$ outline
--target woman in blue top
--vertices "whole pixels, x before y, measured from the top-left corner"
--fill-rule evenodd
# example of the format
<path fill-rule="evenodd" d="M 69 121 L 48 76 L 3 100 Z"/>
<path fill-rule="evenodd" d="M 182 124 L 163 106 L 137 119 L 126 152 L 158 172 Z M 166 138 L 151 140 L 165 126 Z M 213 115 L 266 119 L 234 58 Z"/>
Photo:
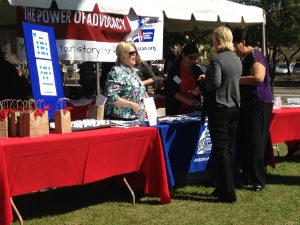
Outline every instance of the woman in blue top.
<path fill-rule="evenodd" d="M 236 29 L 233 33 L 233 39 L 237 55 L 241 57 L 242 60 L 243 70 L 240 83 L 241 107 L 239 125 L 239 139 L 241 159 L 242 177 L 242 182 L 246 185 L 251 185 L 251 188 L 256 192 L 260 191 L 265 185 L 265 166 L 264 162 L 267 148 L 267 143 L 269 136 L 269 127 L 273 103 L 273 97 L 270 84 L 269 67 L 267 59 L 260 50 L 251 46 L 248 34 L 244 29 Z"/>
<path fill-rule="evenodd" d="M 136 47 L 134 43 L 128 42 L 122 42 L 117 45 L 116 50 L 117 59 L 116 64 L 111 70 L 108 74 L 106 84 L 106 90 L 105 94 L 108 99 L 106 105 L 105 114 L 108 118 L 113 119 L 133 120 L 138 118 L 138 112 L 139 114 L 141 100 L 145 97 L 147 97 L 146 90 L 144 85 L 140 79 L 134 66 L 136 63 L 136 58 L 138 54 Z"/>

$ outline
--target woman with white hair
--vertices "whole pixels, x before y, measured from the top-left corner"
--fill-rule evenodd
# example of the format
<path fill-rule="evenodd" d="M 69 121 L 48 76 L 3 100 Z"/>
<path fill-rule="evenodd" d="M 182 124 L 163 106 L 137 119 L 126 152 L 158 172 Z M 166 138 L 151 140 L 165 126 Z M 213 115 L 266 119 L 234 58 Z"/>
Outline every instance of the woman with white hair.
<path fill-rule="evenodd" d="M 117 45 L 116 50 L 117 59 L 116 64 L 107 75 L 107 79 L 106 83 L 105 94 L 108 100 L 107 100 L 105 112 L 105 116 L 111 119 L 115 119 L 132 120 L 137 119 L 139 114 L 141 100 L 145 97 L 147 97 L 145 85 L 142 82 L 137 73 L 137 69 L 134 68 L 138 54 L 135 44 L 131 42 L 122 42 Z"/>
<path fill-rule="evenodd" d="M 217 201 L 230 203 L 237 201 L 233 175 L 234 175 L 235 145 L 235 139 L 239 115 L 240 96 L 239 83 L 242 72 L 242 65 L 240 59 L 235 55 L 233 44 L 233 38 L 231 30 L 224 26 L 222 26 L 215 29 L 212 36 L 213 46 L 216 53 L 211 60 L 205 76 L 205 81 L 200 85 L 200 89 L 204 98 L 204 108 L 208 118 L 208 123 L 212 145 L 211 159 L 216 170 L 216 188 L 212 194 L 215 197 L 217 197 Z"/>

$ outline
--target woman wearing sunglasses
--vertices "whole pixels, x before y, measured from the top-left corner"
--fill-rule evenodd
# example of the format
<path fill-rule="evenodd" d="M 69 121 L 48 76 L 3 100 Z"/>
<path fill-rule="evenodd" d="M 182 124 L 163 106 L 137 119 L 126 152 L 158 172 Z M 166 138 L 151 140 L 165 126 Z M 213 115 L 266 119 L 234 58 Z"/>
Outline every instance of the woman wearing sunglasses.
<path fill-rule="evenodd" d="M 196 111 L 200 105 L 201 99 L 200 94 L 197 88 L 197 80 L 199 76 L 204 73 L 200 67 L 196 65 L 196 63 L 199 53 L 198 49 L 196 45 L 192 43 L 188 43 L 183 47 L 182 52 L 180 56 L 169 69 L 167 78 L 166 87 L 166 115 L 173 115 L 189 113 Z"/>
<path fill-rule="evenodd" d="M 116 50 L 117 59 L 115 67 L 113 66 L 107 77 L 106 88 L 105 94 L 107 98 L 107 102 L 105 108 L 105 116 L 111 119 L 133 120 L 138 118 L 138 113 L 140 109 L 140 103 L 142 98 L 147 97 L 146 90 L 145 86 L 140 79 L 135 68 L 136 60 L 138 53 L 136 47 L 134 43 L 128 42 L 122 42 L 117 45 Z"/>

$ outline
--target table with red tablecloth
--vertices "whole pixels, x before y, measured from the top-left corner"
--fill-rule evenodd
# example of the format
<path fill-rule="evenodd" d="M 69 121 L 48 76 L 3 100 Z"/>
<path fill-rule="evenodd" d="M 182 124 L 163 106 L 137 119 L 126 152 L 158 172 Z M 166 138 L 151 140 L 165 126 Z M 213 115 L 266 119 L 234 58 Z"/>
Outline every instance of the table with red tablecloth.
<path fill-rule="evenodd" d="M 273 109 L 271 122 L 270 127 L 270 133 L 272 144 L 276 144 L 284 142 L 287 146 L 288 150 L 288 152 L 287 156 L 291 156 L 300 149 L 300 107 L 283 107 L 285 108 L 277 109 Z M 278 152 L 278 146 L 276 146 L 277 150 Z"/>
<path fill-rule="evenodd" d="M 270 132 L 272 144 L 280 143 L 290 141 L 296 141 L 300 140 L 300 108 L 298 107 L 296 108 L 287 108 L 275 109 L 272 111 L 272 115 L 270 127 Z"/>
<path fill-rule="evenodd" d="M 75 132 L 67 134 L 51 134 L 43 137 L 9 138 L 0 138 L 0 225 L 9 225 L 12 221 L 12 213 L 10 197 L 28 193 L 48 188 L 60 187 L 84 184 L 104 179 L 112 176 L 136 172 L 143 174 L 143 191 L 147 194 L 160 197 L 161 203 L 170 203 L 170 197 L 163 153 L 159 132 L 156 128 L 150 127 L 137 127 L 133 128 L 107 128 L 94 130 Z"/>

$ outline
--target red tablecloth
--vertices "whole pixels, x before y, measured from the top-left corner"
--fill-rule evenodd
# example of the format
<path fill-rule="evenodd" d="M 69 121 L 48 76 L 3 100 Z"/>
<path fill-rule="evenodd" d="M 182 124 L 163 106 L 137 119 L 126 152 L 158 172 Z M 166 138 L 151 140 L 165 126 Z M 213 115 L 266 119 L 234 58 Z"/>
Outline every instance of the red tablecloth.
<path fill-rule="evenodd" d="M 9 225 L 12 221 L 12 212 L 10 202 L 10 197 L 44 189 L 49 188 L 83 184 L 122 174 L 134 172 L 139 172 L 145 175 L 144 184 L 144 192 L 148 194 L 160 197 L 162 203 L 170 203 L 170 198 L 164 158 L 159 132 L 156 128 L 148 127 L 126 128 L 110 128 L 78 132 L 74 132 L 69 134 L 51 134 L 44 137 L 28 138 L 0 138 L 0 225 Z"/>
<path fill-rule="evenodd" d="M 295 140 L 300 140 L 300 108 L 280 108 L 282 109 L 277 109 L 273 110 L 272 115 L 272 117 L 270 127 L 270 132 L 272 144 Z"/>

